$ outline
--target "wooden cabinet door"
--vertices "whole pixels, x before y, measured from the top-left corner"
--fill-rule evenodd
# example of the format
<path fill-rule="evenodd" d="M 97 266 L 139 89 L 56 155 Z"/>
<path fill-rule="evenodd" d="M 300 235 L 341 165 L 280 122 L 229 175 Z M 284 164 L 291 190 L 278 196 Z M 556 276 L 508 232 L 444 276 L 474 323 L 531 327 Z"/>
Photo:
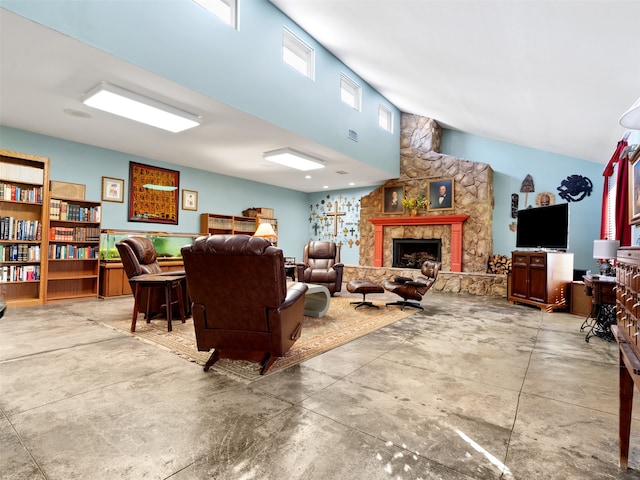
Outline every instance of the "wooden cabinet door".
<path fill-rule="evenodd" d="M 518 253 L 519 254 L 514 254 L 512 261 L 511 296 L 519 298 L 528 298 L 528 259 L 527 255 Z"/>
<path fill-rule="evenodd" d="M 529 255 L 529 299 L 541 302 L 546 304 L 547 298 L 547 278 L 546 257 L 546 253 L 533 253 Z"/>

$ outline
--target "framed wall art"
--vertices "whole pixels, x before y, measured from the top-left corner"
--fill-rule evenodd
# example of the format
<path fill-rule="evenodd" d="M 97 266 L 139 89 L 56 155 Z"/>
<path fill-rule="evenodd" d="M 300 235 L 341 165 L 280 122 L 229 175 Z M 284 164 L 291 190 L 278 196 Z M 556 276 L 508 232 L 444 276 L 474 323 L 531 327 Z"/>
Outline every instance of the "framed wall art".
<path fill-rule="evenodd" d="M 629 159 L 629 170 L 628 174 L 629 188 L 628 196 L 629 200 L 629 218 L 630 224 L 635 225 L 640 224 L 640 147 L 637 147 L 635 151 Z"/>
<path fill-rule="evenodd" d="M 197 211 L 198 207 L 198 192 L 191 190 L 182 190 L 182 210 L 188 210 Z"/>
<path fill-rule="evenodd" d="M 400 214 L 404 213 L 404 207 L 402 203 L 402 199 L 404 198 L 404 186 L 389 186 L 383 188 L 383 213 L 396 213 Z"/>
<path fill-rule="evenodd" d="M 117 202 L 124 203 L 124 179 L 113 178 L 102 176 L 102 201 Z"/>
<path fill-rule="evenodd" d="M 178 225 L 179 180 L 179 172 L 153 166 L 130 162 L 130 172 L 129 221 L 138 222 L 169 224 Z"/>
<path fill-rule="evenodd" d="M 440 179 L 429 181 L 429 198 L 430 202 L 427 210 L 447 210 L 454 209 L 454 187 L 453 178 L 447 179 Z"/>

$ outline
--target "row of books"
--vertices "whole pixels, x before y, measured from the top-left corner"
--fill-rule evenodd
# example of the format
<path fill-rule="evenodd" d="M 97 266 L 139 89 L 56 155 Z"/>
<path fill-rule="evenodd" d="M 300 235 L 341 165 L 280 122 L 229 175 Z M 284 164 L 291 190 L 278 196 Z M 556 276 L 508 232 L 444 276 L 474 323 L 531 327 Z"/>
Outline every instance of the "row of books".
<path fill-rule="evenodd" d="M 0 199 L 33 203 L 42 204 L 43 200 L 43 187 L 21 187 L 14 184 L 0 183 Z"/>
<path fill-rule="evenodd" d="M 6 282 L 31 281 L 40 280 L 40 265 L 10 265 L 0 267 L 0 282 Z"/>
<path fill-rule="evenodd" d="M 234 225 L 233 219 L 229 218 L 219 218 L 209 217 L 208 221 L 208 225 L 210 229 L 233 229 Z"/>
<path fill-rule="evenodd" d="M 44 172 L 43 168 L 31 167 L 31 166 L 5 162 L 0 160 L 0 178 L 5 179 L 10 181 L 28 183 L 39 185 L 43 185 L 44 179 Z"/>
<path fill-rule="evenodd" d="M 101 221 L 101 206 L 97 206 L 87 207 L 71 203 L 57 199 L 51 199 L 49 209 L 49 218 L 53 220 L 93 222 L 98 223 Z"/>
<path fill-rule="evenodd" d="M 40 222 L 36 220 L 32 220 L 16 219 L 11 216 L 0 217 L 0 240 L 32 240 L 37 241 L 41 240 L 42 234 L 42 226 Z"/>
<path fill-rule="evenodd" d="M 77 241 L 81 242 L 85 241 L 90 242 L 98 242 L 100 239 L 100 227 L 66 227 L 52 226 L 49 230 L 49 240 L 60 241 Z"/>
<path fill-rule="evenodd" d="M 74 245 L 61 245 L 58 244 L 49 246 L 49 259 L 95 259 L 99 258 L 99 246 L 81 247 Z"/>
<path fill-rule="evenodd" d="M 31 262 L 40 261 L 40 245 L 16 244 L 12 244 L 10 245 L 0 245 L 0 260 L 6 262 Z"/>

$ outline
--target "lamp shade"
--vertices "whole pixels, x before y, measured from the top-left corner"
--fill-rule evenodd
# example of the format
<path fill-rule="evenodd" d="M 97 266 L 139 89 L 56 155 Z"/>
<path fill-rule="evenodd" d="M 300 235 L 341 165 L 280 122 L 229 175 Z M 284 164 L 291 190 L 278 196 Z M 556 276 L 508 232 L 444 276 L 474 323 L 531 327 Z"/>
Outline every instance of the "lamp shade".
<path fill-rule="evenodd" d="M 594 240 L 593 254 L 593 258 L 598 259 L 611 259 L 616 258 L 618 249 L 621 243 L 617 240 Z"/>
<path fill-rule="evenodd" d="M 272 225 L 269 223 L 260 223 L 256 231 L 253 236 L 255 237 L 268 238 L 277 238 L 277 236 L 273 229 Z"/>
<path fill-rule="evenodd" d="M 619 121 L 620 125 L 624 127 L 629 129 L 640 130 L 640 97 L 634 104 L 621 116 Z"/>

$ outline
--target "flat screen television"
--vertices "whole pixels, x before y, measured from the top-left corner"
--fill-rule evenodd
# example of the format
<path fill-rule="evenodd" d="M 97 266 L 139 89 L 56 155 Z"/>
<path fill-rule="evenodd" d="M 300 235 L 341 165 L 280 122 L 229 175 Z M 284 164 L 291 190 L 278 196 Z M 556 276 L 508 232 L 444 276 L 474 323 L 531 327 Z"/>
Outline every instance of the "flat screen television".
<path fill-rule="evenodd" d="M 566 250 L 568 246 L 569 224 L 569 203 L 519 210 L 517 218 L 516 245 L 517 248 L 531 248 L 555 250 Z"/>

